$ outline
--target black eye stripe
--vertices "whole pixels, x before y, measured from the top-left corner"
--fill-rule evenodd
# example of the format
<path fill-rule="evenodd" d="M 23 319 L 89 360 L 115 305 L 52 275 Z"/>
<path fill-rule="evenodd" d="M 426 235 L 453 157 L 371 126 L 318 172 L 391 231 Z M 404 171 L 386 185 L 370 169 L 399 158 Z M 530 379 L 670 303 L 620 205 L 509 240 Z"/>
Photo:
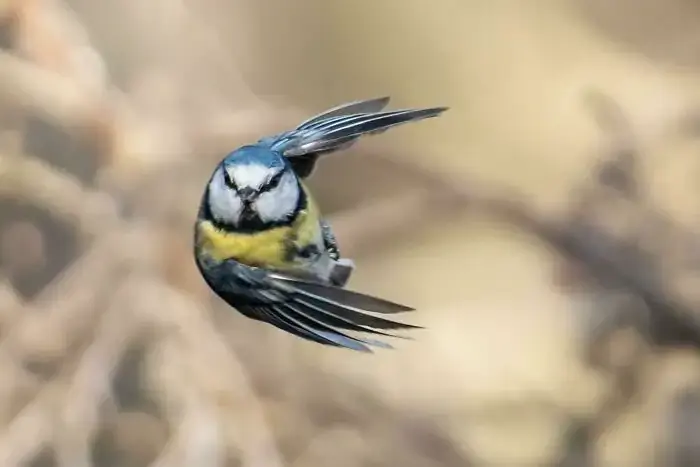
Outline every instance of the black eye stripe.
<path fill-rule="evenodd" d="M 286 172 L 282 171 L 276 174 L 262 187 L 261 191 L 268 191 L 278 186 L 285 173 Z"/>
<path fill-rule="evenodd" d="M 222 171 L 224 179 L 225 184 L 229 187 L 233 189 L 237 189 L 237 187 L 235 183 L 228 173 L 225 169 L 222 169 Z"/>

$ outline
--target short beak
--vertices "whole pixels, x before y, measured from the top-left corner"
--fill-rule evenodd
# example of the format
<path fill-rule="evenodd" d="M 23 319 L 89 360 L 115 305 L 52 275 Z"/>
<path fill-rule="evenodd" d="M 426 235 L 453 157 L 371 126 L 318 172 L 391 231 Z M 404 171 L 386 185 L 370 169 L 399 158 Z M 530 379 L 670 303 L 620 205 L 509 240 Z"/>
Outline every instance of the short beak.
<path fill-rule="evenodd" d="M 238 193 L 242 201 L 246 203 L 249 203 L 253 201 L 257 195 L 257 192 L 253 189 L 249 187 L 245 187 L 238 190 Z"/>

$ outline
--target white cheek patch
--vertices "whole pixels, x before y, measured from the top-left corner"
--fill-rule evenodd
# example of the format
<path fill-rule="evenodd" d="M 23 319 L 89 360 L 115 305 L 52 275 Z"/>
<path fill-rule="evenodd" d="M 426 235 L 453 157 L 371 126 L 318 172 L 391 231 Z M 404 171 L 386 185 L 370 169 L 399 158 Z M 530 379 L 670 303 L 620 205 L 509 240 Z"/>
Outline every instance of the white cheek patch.
<path fill-rule="evenodd" d="M 222 171 L 219 168 L 214 175 L 209 185 L 209 191 L 208 198 L 209 206 L 212 216 L 217 220 L 225 223 L 236 224 L 240 217 L 243 207 L 241 200 L 235 192 L 226 185 Z"/>
<path fill-rule="evenodd" d="M 249 187 L 258 190 L 266 183 L 271 173 L 271 169 L 262 165 L 252 164 L 248 164 L 246 165 L 238 165 L 228 171 L 229 176 L 235 183 L 239 187 Z"/>
<path fill-rule="evenodd" d="M 255 203 L 256 210 L 262 221 L 267 222 L 273 222 L 282 220 L 292 215 L 298 204 L 300 195 L 299 190 L 299 186 L 295 177 L 292 172 L 287 172 L 282 177 L 277 187 L 268 192 L 262 193 Z"/>

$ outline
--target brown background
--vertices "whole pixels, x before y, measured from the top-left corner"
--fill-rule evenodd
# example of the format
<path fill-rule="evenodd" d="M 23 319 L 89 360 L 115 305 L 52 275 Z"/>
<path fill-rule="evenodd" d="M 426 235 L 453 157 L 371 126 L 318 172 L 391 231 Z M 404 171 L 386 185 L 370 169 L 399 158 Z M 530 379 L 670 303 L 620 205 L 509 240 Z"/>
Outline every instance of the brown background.
<path fill-rule="evenodd" d="M 562 287 L 572 270 L 554 246 L 516 221 L 471 208 L 482 189 L 516 201 L 527 212 L 567 227 L 582 185 L 598 187 L 593 175 L 600 158 L 634 146 L 647 207 L 679 224 L 653 250 L 664 285 L 692 310 L 697 296 L 693 267 L 677 266 L 694 253 L 693 245 L 673 240 L 675 230 L 696 228 L 697 211 L 700 7 L 690 0 L 587 1 L 442 0 L 438 1 L 204 0 L 3 0 L 0 63 L 0 214 L 3 287 L 0 297 L 0 465 L 131 466 L 151 465 L 362 466 L 560 465 L 565 466 L 691 466 L 700 463 L 700 400 L 695 389 L 700 368 L 694 347 L 662 344 L 624 329 L 599 342 L 589 336 L 608 311 L 597 289 Z M 191 259 L 192 222 L 206 178 L 224 152 L 343 102 L 391 94 L 394 107 L 450 106 L 442 117 L 393 130 L 324 160 L 310 183 L 337 230 L 341 246 L 358 264 L 350 287 L 415 306 L 419 310 L 405 319 L 427 327 L 391 350 L 368 356 L 308 344 L 241 317 L 211 297 Z M 638 206 L 603 190 L 601 229 L 632 237 L 652 229 L 654 223 L 629 221 Z M 597 123 L 585 96 L 599 91 L 625 116 L 617 127 Z M 605 364 L 584 356 L 603 352 Z"/>

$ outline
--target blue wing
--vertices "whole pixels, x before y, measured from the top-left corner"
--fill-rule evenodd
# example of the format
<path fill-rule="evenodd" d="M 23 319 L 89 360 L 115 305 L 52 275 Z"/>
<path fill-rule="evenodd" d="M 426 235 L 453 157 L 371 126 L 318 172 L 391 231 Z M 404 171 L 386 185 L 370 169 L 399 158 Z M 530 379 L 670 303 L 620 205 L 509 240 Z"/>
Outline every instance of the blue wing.
<path fill-rule="evenodd" d="M 261 140 L 260 142 L 281 153 L 288 159 L 300 177 L 305 178 L 311 173 L 319 156 L 347 148 L 355 143 L 362 136 L 381 133 L 395 126 L 428 118 L 436 117 L 446 111 L 448 107 L 439 107 L 420 109 L 409 109 L 390 111 L 383 111 L 389 101 L 389 96 L 373 99 L 348 103 L 326 111 L 305 121 L 293 130 Z"/>
<path fill-rule="evenodd" d="M 371 351 L 368 346 L 391 348 L 388 344 L 368 338 L 352 336 L 343 331 L 349 331 L 393 337 L 398 337 L 383 331 L 421 327 L 385 319 L 368 313 L 390 314 L 414 310 L 409 307 L 378 298 L 310 280 L 295 278 L 245 266 L 232 261 L 226 261 L 207 269 L 206 277 L 219 296 L 232 306 L 248 317 L 269 323 L 280 329 L 302 338 L 323 344 L 367 352 Z M 233 283 L 229 278 L 237 278 Z"/>

